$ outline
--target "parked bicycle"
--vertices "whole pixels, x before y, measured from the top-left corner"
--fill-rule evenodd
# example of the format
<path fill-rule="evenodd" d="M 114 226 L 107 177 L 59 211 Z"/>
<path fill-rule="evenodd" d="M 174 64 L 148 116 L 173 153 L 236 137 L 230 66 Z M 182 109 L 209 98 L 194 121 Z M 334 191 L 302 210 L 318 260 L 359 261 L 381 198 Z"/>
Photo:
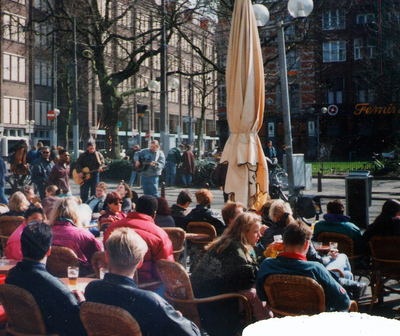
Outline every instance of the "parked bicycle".
<path fill-rule="evenodd" d="M 382 159 L 380 154 L 373 153 L 372 159 L 371 162 L 370 162 L 363 164 L 363 169 L 366 170 L 370 171 L 374 176 L 380 176 L 387 175 L 395 177 L 398 177 L 400 173 L 400 165 L 398 162 L 390 160 L 391 159 Z M 382 161 L 381 161 L 377 158 L 381 158 Z"/>
<path fill-rule="evenodd" d="M 271 179 L 270 178 L 269 192 L 272 199 L 281 199 L 290 204 L 293 211 L 294 218 L 300 219 L 310 226 L 312 224 L 305 219 L 314 218 L 317 222 L 319 219 L 319 215 L 322 214 L 321 202 L 321 198 L 319 196 L 309 197 L 303 195 L 303 191 L 305 188 L 305 186 L 298 186 L 294 188 L 294 195 L 286 195 L 283 191 L 283 183 L 279 180 L 279 176 L 273 175 Z M 287 175 L 285 172 L 285 176 L 287 180 Z"/>
<path fill-rule="evenodd" d="M 207 182 L 211 188 L 216 186 L 216 173 L 217 163 L 212 161 L 201 160 L 195 167 L 195 172 L 193 178 L 193 183 L 196 185 L 204 187 Z"/>

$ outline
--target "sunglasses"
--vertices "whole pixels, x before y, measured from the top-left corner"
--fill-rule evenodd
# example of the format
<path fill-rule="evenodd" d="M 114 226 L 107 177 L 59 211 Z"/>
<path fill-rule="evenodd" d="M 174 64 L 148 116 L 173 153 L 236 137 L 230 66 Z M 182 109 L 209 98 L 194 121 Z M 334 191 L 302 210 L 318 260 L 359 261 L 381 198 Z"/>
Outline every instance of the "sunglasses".
<path fill-rule="evenodd" d="M 41 152 L 44 154 L 50 154 L 50 152 Z"/>
<path fill-rule="evenodd" d="M 120 201 L 122 202 L 116 202 L 112 204 L 116 205 L 121 204 L 124 202 Z"/>

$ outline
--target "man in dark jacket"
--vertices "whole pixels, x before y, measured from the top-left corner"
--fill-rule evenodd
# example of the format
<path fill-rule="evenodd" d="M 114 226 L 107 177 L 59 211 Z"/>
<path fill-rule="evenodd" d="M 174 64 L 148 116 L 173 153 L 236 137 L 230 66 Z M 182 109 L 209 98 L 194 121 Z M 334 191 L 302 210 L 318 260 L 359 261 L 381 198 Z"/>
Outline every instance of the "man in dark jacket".
<path fill-rule="evenodd" d="M 31 293 L 39 307 L 41 311 L 48 334 L 57 334 L 61 336 L 87 335 L 79 316 L 79 302 L 84 300 L 83 295 L 76 292 L 75 296 L 66 285 L 57 278 L 51 275 L 46 269 L 46 261 L 51 252 L 51 245 L 53 236 L 51 227 L 43 222 L 29 223 L 24 229 L 21 236 L 21 248 L 23 256 L 23 261 L 18 263 L 15 267 L 10 270 L 5 281 L 6 283 L 20 287 Z"/>
<path fill-rule="evenodd" d="M 142 335 L 189 336 L 200 336 L 200 332 L 195 324 L 183 317 L 168 303 L 158 295 L 152 292 L 138 288 L 133 279 L 136 268 L 141 266 L 144 257 L 148 249 L 147 243 L 133 230 L 125 227 L 113 231 L 106 243 L 106 258 L 109 264 L 109 273 L 105 274 L 104 279 L 91 282 L 86 288 L 85 295 L 87 301 L 95 302 L 117 306 L 124 309 L 132 315 L 139 324 Z"/>
<path fill-rule="evenodd" d="M 174 219 L 176 228 L 177 227 L 184 228 L 185 226 L 185 217 L 187 213 L 187 209 L 192 202 L 192 195 L 189 190 L 182 190 L 179 194 L 177 200 L 177 204 L 173 204 L 170 208 L 171 212 L 171 217 Z"/>
<path fill-rule="evenodd" d="M 86 170 L 91 172 L 89 179 L 85 180 L 84 184 L 80 188 L 80 197 L 84 203 L 88 200 L 89 196 L 89 189 L 90 191 L 90 196 L 94 196 L 96 192 L 95 193 L 96 186 L 99 182 L 99 175 L 105 163 L 103 155 L 96 150 L 96 145 L 92 142 L 88 142 L 87 151 L 81 154 L 78 159 L 75 167 L 76 171 L 81 179 L 84 178 L 84 173 L 82 170 L 86 169 Z"/>
<path fill-rule="evenodd" d="M 195 193 L 197 203 L 196 208 L 191 211 L 185 218 L 185 221 L 183 229 L 186 230 L 188 223 L 194 221 L 201 222 L 205 222 L 209 223 L 215 227 L 218 236 L 220 236 L 226 227 L 223 222 L 220 214 L 208 208 L 212 201 L 213 197 L 212 193 L 206 189 L 201 189 Z"/>
<path fill-rule="evenodd" d="M 179 147 L 175 147 L 169 150 L 168 154 L 166 158 L 166 162 L 165 166 L 166 172 L 166 186 L 168 187 L 175 186 L 176 170 L 176 166 L 180 164 L 181 162 L 181 152 L 183 149 L 183 145 L 179 145 Z"/>
<path fill-rule="evenodd" d="M 43 199 L 46 197 L 45 191 L 48 185 L 48 178 L 54 166 L 53 162 L 50 158 L 50 150 L 48 146 L 42 148 L 42 157 L 36 160 L 31 170 L 32 180 L 36 185 L 39 192 L 40 198 Z"/>

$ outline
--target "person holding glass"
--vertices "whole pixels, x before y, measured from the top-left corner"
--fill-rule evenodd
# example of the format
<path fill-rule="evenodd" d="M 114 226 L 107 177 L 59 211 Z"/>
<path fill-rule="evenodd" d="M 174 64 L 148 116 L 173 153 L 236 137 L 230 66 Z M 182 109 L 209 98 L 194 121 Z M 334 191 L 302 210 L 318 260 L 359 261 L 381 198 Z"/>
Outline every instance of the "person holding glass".
<path fill-rule="evenodd" d="M 195 297 L 202 298 L 227 293 L 241 293 L 247 297 L 251 306 L 256 320 L 266 319 L 273 316 L 266 304 L 258 299 L 254 286 L 258 270 L 258 266 L 253 248 L 260 237 L 261 217 L 254 213 L 246 212 L 238 215 L 222 235 L 207 246 L 207 251 L 192 274 L 191 281 Z M 238 301 L 233 302 L 223 302 L 216 304 L 206 304 L 199 306 L 200 316 L 204 318 L 204 326 L 210 336 L 217 335 L 232 335 L 232 331 L 237 325 Z"/>

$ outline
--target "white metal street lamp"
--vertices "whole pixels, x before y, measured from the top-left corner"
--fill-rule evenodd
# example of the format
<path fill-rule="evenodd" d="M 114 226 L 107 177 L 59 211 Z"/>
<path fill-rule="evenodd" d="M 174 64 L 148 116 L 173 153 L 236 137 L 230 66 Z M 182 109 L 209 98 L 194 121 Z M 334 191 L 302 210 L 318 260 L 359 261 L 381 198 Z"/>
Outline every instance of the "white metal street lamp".
<path fill-rule="evenodd" d="M 171 77 L 168 81 L 168 88 L 171 90 L 165 90 L 164 93 L 170 92 L 174 92 L 175 90 L 179 88 L 180 83 L 178 79 Z M 151 80 L 148 84 L 148 86 L 147 87 L 150 92 L 155 93 L 163 93 L 163 91 L 160 91 L 160 82 L 156 80 Z"/>
<path fill-rule="evenodd" d="M 293 156 L 292 139 L 290 115 L 290 106 L 287 73 L 286 57 L 284 31 L 284 27 L 290 25 L 290 23 L 285 23 L 281 20 L 277 21 L 275 26 L 269 26 L 265 29 L 276 29 L 277 34 L 277 38 L 279 58 L 279 68 L 281 85 L 283 117 L 285 133 L 285 144 L 288 146 L 286 150 L 286 158 L 289 189 L 289 194 L 294 195 L 294 177 Z M 305 18 L 312 12 L 313 6 L 313 0 L 289 0 L 288 7 L 288 11 L 293 18 Z M 253 6 L 254 11 L 258 26 L 265 26 L 269 20 L 269 13 L 267 8 L 259 4 Z"/>

